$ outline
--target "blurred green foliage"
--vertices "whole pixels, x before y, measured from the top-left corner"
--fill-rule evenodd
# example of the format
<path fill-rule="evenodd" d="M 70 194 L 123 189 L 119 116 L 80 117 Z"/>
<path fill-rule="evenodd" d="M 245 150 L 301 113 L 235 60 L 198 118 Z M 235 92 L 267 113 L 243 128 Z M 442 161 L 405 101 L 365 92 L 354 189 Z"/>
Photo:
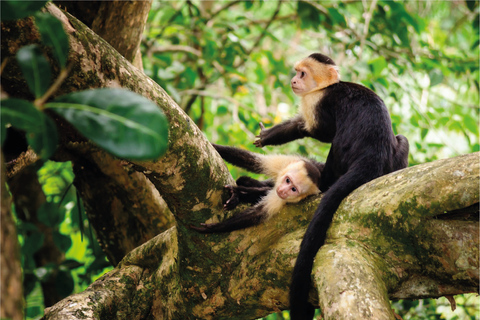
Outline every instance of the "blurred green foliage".
<path fill-rule="evenodd" d="M 42 245 L 46 235 L 27 219 L 17 219 L 17 229 L 21 247 L 22 267 L 24 271 L 24 286 L 27 308 L 25 313 L 27 319 L 37 319 L 43 316 L 44 303 L 41 283 L 54 283 L 55 291 L 60 297 L 66 297 L 75 292 L 81 292 L 102 274 L 112 269 L 89 226 L 88 221 L 81 205 L 78 201 L 75 188 L 72 184 L 74 176 L 70 162 L 61 163 L 48 161 L 37 171 L 38 178 L 47 200 L 37 213 L 37 219 L 46 226 L 53 229 L 53 241 L 60 251 L 65 255 L 62 261 L 57 264 L 52 263 L 41 266 L 37 265 L 35 255 Z"/>

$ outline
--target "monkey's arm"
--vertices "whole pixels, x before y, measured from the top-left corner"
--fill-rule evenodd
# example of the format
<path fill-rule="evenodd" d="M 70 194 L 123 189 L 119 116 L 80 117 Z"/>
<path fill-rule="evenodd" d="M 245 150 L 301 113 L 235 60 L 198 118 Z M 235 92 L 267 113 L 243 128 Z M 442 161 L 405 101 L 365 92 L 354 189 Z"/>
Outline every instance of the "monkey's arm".
<path fill-rule="evenodd" d="M 255 173 L 264 173 L 262 167 L 262 161 L 260 156 L 252 152 L 238 148 L 227 146 L 220 145 L 211 143 L 224 160 L 234 165 Z"/>
<path fill-rule="evenodd" d="M 260 147 L 271 145 L 279 145 L 298 139 L 311 135 L 305 130 L 305 123 L 303 119 L 299 116 L 279 124 L 269 129 L 265 129 L 263 123 L 260 123 L 261 131 L 257 137 L 258 139 L 254 142 L 255 146 Z"/>
<path fill-rule="evenodd" d="M 211 233 L 230 232 L 232 231 L 246 228 L 260 224 L 267 216 L 262 204 L 260 204 L 249 208 L 242 212 L 224 221 L 217 223 L 210 224 L 206 224 L 202 223 L 200 227 L 190 226 L 190 228 L 203 233 Z"/>

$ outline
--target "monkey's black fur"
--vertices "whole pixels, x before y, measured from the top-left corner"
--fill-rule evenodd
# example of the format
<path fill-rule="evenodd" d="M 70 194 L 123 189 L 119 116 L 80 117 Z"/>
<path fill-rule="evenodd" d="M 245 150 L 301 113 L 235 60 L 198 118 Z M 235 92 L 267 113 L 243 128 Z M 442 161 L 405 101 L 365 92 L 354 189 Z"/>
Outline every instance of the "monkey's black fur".
<path fill-rule="evenodd" d="M 324 244 L 328 229 L 335 213 L 343 199 L 359 186 L 388 173 L 407 167 L 408 163 L 408 140 L 402 135 L 394 135 L 389 114 L 383 102 L 374 92 L 363 86 L 353 83 L 340 81 L 325 88 L 323 96 L 315 105 L 315 125 L 311 131 L 306 131 L 304 119 L 300 116 L 286 121 L 267 130 L 262 130 L 259 136 L 260 146 L 281 144 L 305 137 L 311 137 L 323 142 L 332 143 L 320 180 L 319 188 L 324 193 L 304 236 L 293 272 L 290 293 L 291 320 L 312 320 L 315 308 L 308 301 L 308 295 L 311 285 L 311 275 L 314 259 L 320 247 Z M 332 60 L 328 60 L 322 55 L 316 54 L 309 56 L 322 64 L 334 64 Z"/>

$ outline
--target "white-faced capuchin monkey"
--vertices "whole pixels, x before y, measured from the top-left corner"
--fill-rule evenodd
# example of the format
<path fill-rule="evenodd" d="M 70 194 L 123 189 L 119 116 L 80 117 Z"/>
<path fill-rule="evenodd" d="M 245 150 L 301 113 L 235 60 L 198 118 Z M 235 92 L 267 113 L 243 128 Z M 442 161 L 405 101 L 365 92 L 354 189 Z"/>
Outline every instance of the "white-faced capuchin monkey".
<path fill-rule="evenodd" d="M 193 229 L 205 233 L 228 232 L 257 225 L 279 211 L 287 203 L 296 203 L 308 196 L 320 193 L 318 185 L 324 164 L 316 161 L 298 156 L 280 155 L 271 155 L 267 156 L 232 147 L 213 144 L 223 159 L 232 164 L 243 168 L 255 173 L 262 173 L 270 176 L 273 180 L 260 181 L 247 177 L 241 177 L 236 180 L 237 186 L 226 186 L 232 195 L 226 202 L 224 206 L 228 211 L 234 208 L 240 203 L 250 203 L 255 205 L 232 217 L 222 222 L 210 224 L 203 224 L 199 227 L 189 226 Z"/>
<path fill-rule="evenodd" d="M 290 315 L 292 320 L 312 320 L 315 308 L 308 301 L 308 295 L 311 285 L 311 275 L 314 259 L 319 249 L 324 243 L 333 217 L 342 200 L 358 187 L 382 175 L 407 167 L 408 163 L 408 140 L 402 135 L 394 135 L 389 114 L 381 98 L 368 88 L 358 84 L 340 81 L 338 70 L 332 59 L 322 54 L 315 53 L 295 64 L 296 75 L 291 79 L 291 86 L 295 94 L 301 97 L 300 112 L 295 118 L 286 121 L 267 130 L 261 125 L 262 130 L 254 143 L 257 147 L 283 144 L 304 137 L 311 137 L 323 142 L 332 143 L 320 180 L 320 189 L 324 194 L 304 235 L 294 269 L 290 290 Z"/>

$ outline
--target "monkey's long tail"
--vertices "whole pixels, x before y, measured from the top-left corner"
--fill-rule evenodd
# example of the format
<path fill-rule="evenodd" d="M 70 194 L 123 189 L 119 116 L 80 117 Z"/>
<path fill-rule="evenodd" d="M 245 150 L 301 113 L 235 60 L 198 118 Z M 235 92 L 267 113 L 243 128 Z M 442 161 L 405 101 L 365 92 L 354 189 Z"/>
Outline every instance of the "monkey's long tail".
<path fill-rule="evenodd" d="M 308 301 L 308 294 L 311 287 L 311 275 L 315 256 L 320 248 L 325 242 L 327 231 L 331 223 L 335 213 L 343 199 L 359 186 L 371 180 L 356 170 L 352 170 L 340 177 L 324 194 L 305 233 L 295 265 L 290 288 L 290 316 L 292 320 L 312 320 L 314 313 L 314 308 Z"/>

